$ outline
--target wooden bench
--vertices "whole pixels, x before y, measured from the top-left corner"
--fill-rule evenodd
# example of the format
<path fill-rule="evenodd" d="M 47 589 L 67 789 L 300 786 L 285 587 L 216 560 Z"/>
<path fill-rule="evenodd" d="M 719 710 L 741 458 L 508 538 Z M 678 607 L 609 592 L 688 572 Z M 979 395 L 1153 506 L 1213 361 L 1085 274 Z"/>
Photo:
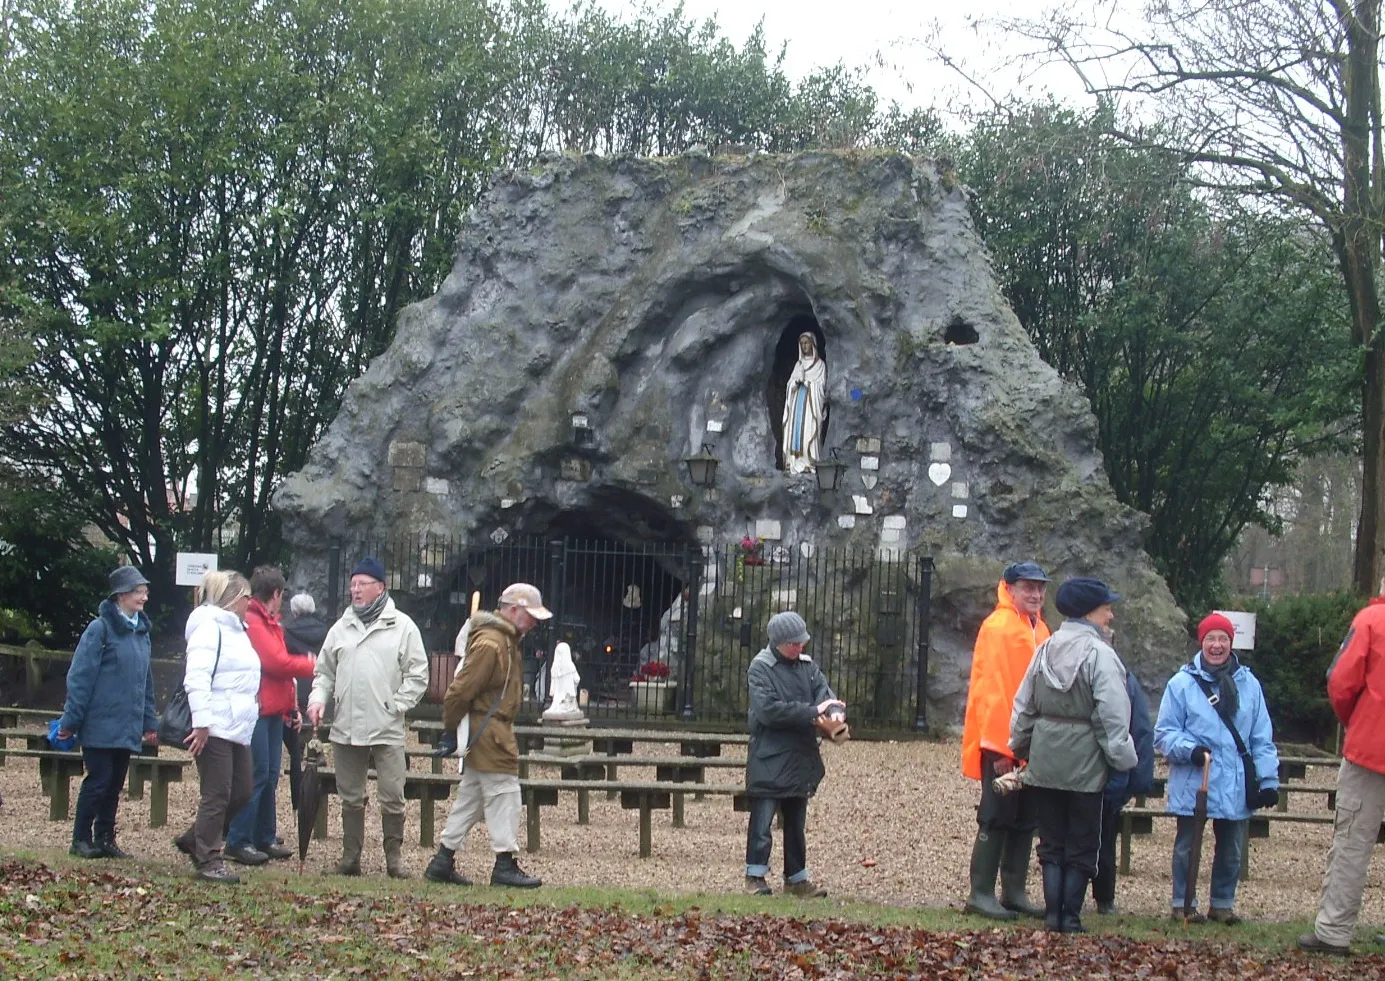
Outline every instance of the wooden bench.
<path fill-rule="evenodd" d="M 1278 822 L 1320 825 L 1333 825 L 1335 814 L 1275 811 L 1253 813 L 1249 820 L 1247 830 L 1247 840 L 1244 844 L 1240 876 L 1241 881 L 1249 881 L 1250 840 L 1269 838 L 1271 824 Z M 1131 835 L 1147 835 L 1153 833 L 1153 819 L 1158 818 L 1173 818 L 1178 816 L 1163 810 L 1136 807 L 1123 809 L 1121 817 L 1121 851 L 1119 863 L 1119 873 L 1128 875 L 1130 870 Z M 1382 825 L 1377 837 L 1377 843 L 1385 843 L 1385 824 Z M 1211 835 L 1209 820 L 1209 830 L 1205 833 Z"/>
<path fill-rule="evenodd" d="M 706 769 L 744 769 L 744 759 L 716 757 L 621 756 L 619 766 L 654 768 L 656 782 L 706 784 Z M 530 753 L 520 757 L 520 778 L 527 778 L 529 766 L 559 766 L 563 780 L 619 779 L 610 775 L 615 766 L 609 763 L 610 757 L 591 754 L 577 757 L 547 756 L 540 753 Z M 673 791 L 672 808 L 672 827 L 685 828 L 685 793 Z M 578 825 L 586 825 L 589 819 L 589 790 L 578 792 Z M 700 798 L 707 791 L 699 790 L 696 796 Z"/>
<path fill-rule="evenodd" d="M 1340 757 L 1332 756 L 1317 757 L 1313 756 L 1290 756 L 1279 758 L 1279 777 L 1281 784 L 1294 780 L 1306 779 L 1306 772 L 1308 767 L 1330 767 L 1335 769 L 1340 767 L 1342 761 Z"/>
<path fill-rule="evenodd" d="M 49 820 L 64 821 L 70 818 L 71 780 L 85 775 L 81 753 L 37 748 L 6 750 L 12 756 L 38 759 L 41 791 L 50 801 Z M 168 813 L 168 786 L 183 781 L 183 771 L 192 761 L 188 759 L 161 758 L 154 756 L 132 755 L 130 759 L 130 776 L 126 796 L 131 799 L 143 799 L 145 782 L 150 785 L 150 829 L 166 826 Z"/>
<path fill-rule="evenodd" d="M 541 807 L 557 805 L 559 791 L 613 791 L 619 795 L 623 809 L 640 810 L 640 858 L 649 857 L 652 852 L 652 811 L 669 809 L 678 785 L 664 782 L 614 781 L 591 779 L 564 780 L 520 779 L 521 796 L 526 808 L 526 850 L 532 853 L 540 849 Z M 436 828 L 434 804 L 447 799 L 453 787 L 460 782 L 461 774 L 411 773 L 406 774 L 404 792 L 405 800 L 420 800 L 419 843 L 427 848 L 434 845 Z M 741 785 L 707 785 L 703 793 L 732 796 L 736 811 L 747 810 Z M 334 768 L 324 767 L 319 770 L 320 786 L 326 794 L 335 795 L 337 791 Z M 319 809 L 314 829 L 314 839 L 326 838 L 327 810 L 324 806 Z M 375 779 L 375 770 L 368 770 L 367 779 Z"/>

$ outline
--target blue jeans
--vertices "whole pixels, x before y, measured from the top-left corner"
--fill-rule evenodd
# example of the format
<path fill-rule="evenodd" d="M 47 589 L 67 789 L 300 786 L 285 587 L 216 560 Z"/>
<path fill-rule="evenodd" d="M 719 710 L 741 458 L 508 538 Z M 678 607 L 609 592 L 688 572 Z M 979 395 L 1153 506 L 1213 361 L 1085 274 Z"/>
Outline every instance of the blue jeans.
<path fill-rule="evenodd" d="M 1214 818 L 1211 822 L 1215 839 L 1211 876 L 1210 904 L 1213 909 L 1233 909 L 1249 821 L 1234 821 Z M 1192 817 L 1179 816 L 1173 852 L 1172 866 L 1173 908 L 1183 909 L 1195 822 Z"/>
<path fill-rule="evenodd" d="M 807 880 L 805 827 L 808 802 L 806 798 L 781 798 L 751 797 L 748 830 L 745 875 L 753 877 L 763 877 L 768 874 L 773 845 L 773 822 L 776 808 L 783 814 L 784 881 L 791 884 Z"/>
<path fill-rule="evenodd" d="M 282 716 L 261 716 L 255 728 L 251 744 L 254 788 L 250 800 L 231 820 L 227 833 L 227 846 L 241 848 L 252 846 L 262 849 L 275 842 L 277 834 L 276 791 L 281 766 L 284 724 Z"/>
<path fill-rule="evenodd" d="M 96 841 L 113 840 L 118 806 L 131 754 L 130 750 L 111 748 L 93 748 L 83 746 L 81 750 L 86 775 L 80 787 L 75 810 L 73 841 L 92 842 L 94 836 Z"/>

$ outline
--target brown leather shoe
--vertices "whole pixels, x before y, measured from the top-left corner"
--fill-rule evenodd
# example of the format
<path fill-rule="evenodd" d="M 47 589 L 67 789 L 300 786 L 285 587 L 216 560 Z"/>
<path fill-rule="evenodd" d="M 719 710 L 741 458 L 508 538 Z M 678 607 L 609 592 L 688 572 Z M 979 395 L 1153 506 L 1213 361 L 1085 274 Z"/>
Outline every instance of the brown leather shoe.
<path fill-rule="evenodd" d="M 764 877 L 754 876 L 745 876 L 745 890 L 748 895 L 767 896 L 772 895 L 772 890 Z"/>
<path fill-rule="evenodd" d="M 814 884 L 811 880 L 807 879 L 792 883 L 786 883 L 784 890 L 787 894 L 802 898 L 823 898 L 827 896 L 827 890 Z"/>
<path fill-rule="evenodd" d="M 1230 926 L 1238 925 L 1243 920 L 1236 914 L 1232 908 L 1225 908 L 1211 907 L 1207 916 L 1208 920 Z"/>

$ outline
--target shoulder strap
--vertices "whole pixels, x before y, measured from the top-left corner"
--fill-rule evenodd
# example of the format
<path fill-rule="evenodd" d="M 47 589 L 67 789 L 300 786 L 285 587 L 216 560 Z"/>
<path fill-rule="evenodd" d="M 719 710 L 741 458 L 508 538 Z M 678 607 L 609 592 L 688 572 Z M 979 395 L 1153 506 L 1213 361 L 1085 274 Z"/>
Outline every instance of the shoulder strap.
<path fill-rule="evenodd" d="M 477 742 L 506 696 L 511 675 L 513 660 L 509 647 L 510 642 L 506 641 L 504 649 L 506 660 L 506 673 L 501 692 L 483 719 L 482 723 L 471 736 L 467 746 L 462 752 L 463 759 L 468 754 L 470 750 Z"/>
<path fill-rule="evenodd" d="M 1233 738 L 1238 754 L 1243 757 L 1248 756 L 1248 751 L 1234 723 L 1223 709 L 1220 696 L 1211 684 L 1195 672 L 1190 672 L 1193 678 L 1206 697 L 1208 702 L 1231 734 Z"/>

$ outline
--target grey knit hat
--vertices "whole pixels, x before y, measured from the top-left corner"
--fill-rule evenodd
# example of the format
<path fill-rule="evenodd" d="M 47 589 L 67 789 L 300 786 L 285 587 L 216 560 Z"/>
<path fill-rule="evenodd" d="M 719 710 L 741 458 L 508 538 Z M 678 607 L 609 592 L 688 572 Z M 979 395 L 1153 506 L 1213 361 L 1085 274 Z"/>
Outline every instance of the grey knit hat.
<path fill-rule="evenodd" d="M 768 626 L 768 636 L 771 647 L 776 649 L 781 645 L 791 643 L 806 643 L 811 639 L 804 620 L 798 613 L 787 611 L 776 614 L 769 619 Z"/>

